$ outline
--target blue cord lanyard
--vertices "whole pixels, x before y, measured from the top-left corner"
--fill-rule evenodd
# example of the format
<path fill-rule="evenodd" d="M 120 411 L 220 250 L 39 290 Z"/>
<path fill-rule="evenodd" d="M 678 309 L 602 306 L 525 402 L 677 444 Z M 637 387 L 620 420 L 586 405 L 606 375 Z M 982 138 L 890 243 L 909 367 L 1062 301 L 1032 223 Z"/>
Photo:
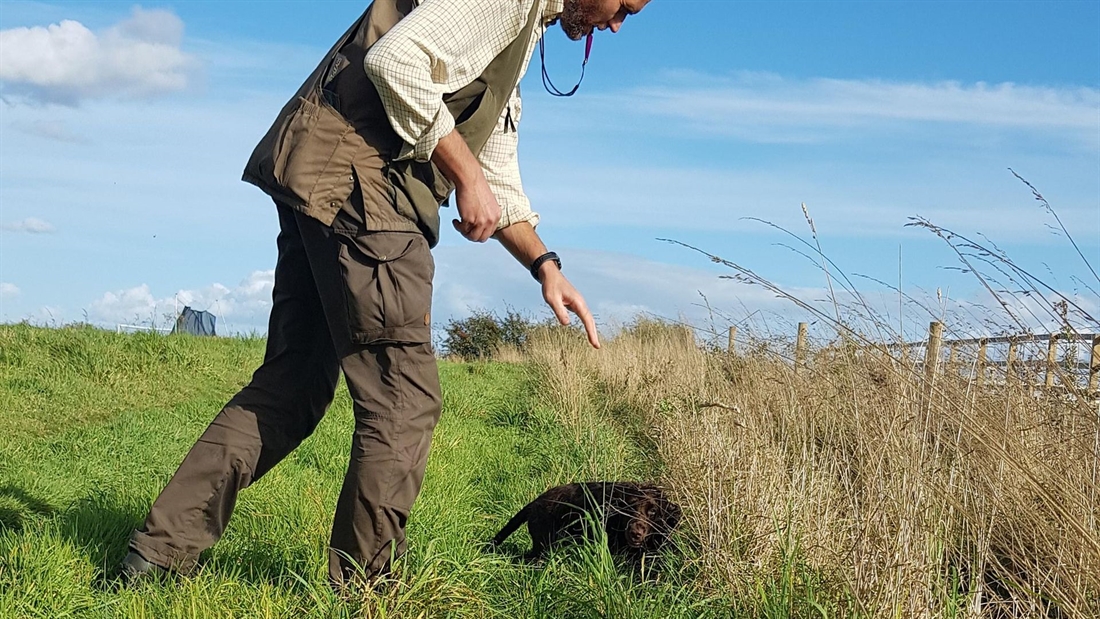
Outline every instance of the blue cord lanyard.
<path fill-rule="evenodd" d="M 593 41 L 593 33 L 588 34 L 586 40 L 585 56 L 582 65 L 582 69 L 580 78 L 575 86 L 569 92 L 564 92 L 554 85 L 547 71 L 545 61 L 545 31 L 539 41 L 540 53 L 540 57 L 542 68 L 542 78 L 545 89 L 552 95 L 558 97 L 571 97 L 577 92 L 584 78 L 585 73 L 585 69 L 590 57 Z"/>

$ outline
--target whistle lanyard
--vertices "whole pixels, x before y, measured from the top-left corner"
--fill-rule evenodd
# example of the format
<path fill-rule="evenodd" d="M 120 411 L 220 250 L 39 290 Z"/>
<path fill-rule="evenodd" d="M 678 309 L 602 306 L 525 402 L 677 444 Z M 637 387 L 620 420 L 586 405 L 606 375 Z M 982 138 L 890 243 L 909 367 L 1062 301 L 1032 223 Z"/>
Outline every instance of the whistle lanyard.
<path fill-rule="evenodd" d="M 558 97 L 571 97 L 577 92 L 584 78 L 585 73 L 585 69 L 590 57 L 593 41 L 593 33 L 587 34 L 585 49 L 585 55 L 580 78 L 575 86 L 569 92 L 564 92 L 554 85 L 550 77 L 546 68 L 545 57 L 545 31 L 539 41 L 540 57 L 542 68 L 542 78 L 545 89 L 552 95 Z"/>

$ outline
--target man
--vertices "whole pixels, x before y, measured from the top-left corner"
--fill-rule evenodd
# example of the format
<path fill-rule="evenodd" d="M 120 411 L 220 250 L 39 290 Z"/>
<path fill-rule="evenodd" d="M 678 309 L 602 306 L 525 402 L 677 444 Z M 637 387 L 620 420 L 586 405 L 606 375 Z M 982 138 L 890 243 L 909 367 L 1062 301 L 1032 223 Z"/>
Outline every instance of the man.
<path fill-rule="evenodd" d="M 599 347 L 595 323 L 582 297 L 562 274 L 557 256 L 548 252 L 533 227 L 539 221 L 522 190 L 518 172 L 516 130 L 521 114 L 518 84 L 546 27 L 557 19 L 569 37 L 577 41 L 596 29 L 618 31 L 626 17 L 643 9 L 647 0 L 376 0 L 335 45 L 287 105 L 251 157 L 243 177 L 273 197 L 281 222 L 266 357 L 248 385 L 228 402 L 194 446 L 152 507 L 142 529 L 134 532 L 122 570 L 130 577 L 167 570 L 185 573 L 195 568 L 199 553 L 214 544 L 225 530 L 239 492 L 260 478 L 311 434 L 332 400 L 341 369 L 346 377 L 356 421 L 351 457 L 336 510 L 330 543 L 329 574 L 334 584 L 381 575 L 405 548 L 405 523 L 422 483 L 432 433 L 440 415 L 441 394 L 429 336 L 433 265 L 430 249 L 439 239 L 439 208 L 453 190 L 459 216 L 452 224 L 466 239 L 481 243 L 494 236 L 541 283 L 544 298 L 562 324 L 569 323 L 568 310 L 580 317 L 592 346 Z"/>

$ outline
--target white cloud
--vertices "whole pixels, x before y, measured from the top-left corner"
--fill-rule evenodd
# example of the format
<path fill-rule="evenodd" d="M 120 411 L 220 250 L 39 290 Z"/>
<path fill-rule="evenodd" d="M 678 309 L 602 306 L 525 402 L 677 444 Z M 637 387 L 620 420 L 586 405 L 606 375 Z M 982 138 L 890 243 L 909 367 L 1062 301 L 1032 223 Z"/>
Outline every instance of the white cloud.
<path fill-rule="evenodd" d="M 686 322 L 699 329 L 698 334 L 724 346 L 727 326 L 738 323 L 744 338 L 759 337 L 790 338 L 801 320 L 810 322 L 813 337 L 830 338 L 834 333 L 828 323 L 790 301 L 758 285 L 747 285 L 724 277 L 734 274 L 733 270 L 714 266 L 701 256 L 699 267 L 668 264 L 629 254 L 563 248 L 566 275 L 586 299 L 604 336 L 642 315 Z M 507 253 L 495 245 L 445 244 L 434 250 L 437 270 L 433 303 L 434 326 L 437 332 L 451 319 L 466 317 L 474 310 L 485 309 L 501 313 L 508 307 L 540 321 L 553 317 L 542 298 L 540 286 Z M 216 314 L 218 333 L 265 332 L 275 271 L 255 271 L 232 288 L 218 283 L 158 297 L 147 284 L 107 293 L 90 304 L 86 316 L 92 323 L 112 327 L 117 324 L 170 327 L 175 311 L 187 305 Z M 922 307 L 907 302 L 905 326 L 908 339 L 920 339 L 928 321 L 945 314 L 952 325 L 986 335 L 1010 324 L 1009 315 L 984 295 L 953 299 L 940 309 L 932 292 L 912 291 Z M 837 301 L 848 325 L 871 334 L 896 328 L 897 297 L 878 286 L 859 281 L 866 307 L 838 287 Z M 778 275 L 764 270 L 761 275 L 774 281 L 786 294 L 814 307 L 827 316 L 834 316 L 834 307 L 824 286 L 786 286 Z M 33 319 L 44 324 L 61 320 L 61 309 L 38 310 Z M 1028 308 L 1013 306 L 1017 314 L 1025 317 L 1042 312 L 1033 302 Z M 1089 312 L 1096 313 L 1096 299 L 1072 297 Z M 1028 326 L 1037 332 L 1050 328 L 1042 320 L 1027 320 Z M 969 335 L 969 331 L 952 334 L 957 337 Z M 7 297 L 7 284 L 0 287 Z"/>
<path fill-rule="evenodd" d="M 844 136 L 845 132 L 916 123 L 935 123 L 1063 132 L 1095 149 L 1100 121 L 1100 90 L 1088 87 L 1058 88 L 1019 85 L 1014 83 L 904 82 L 818 78 L 799 80 L 759 74 L 743 74 L 728 78 L 684 72 L 663 84 L 612 97 L 608 103 L 616 110 L 634 109 L 647 114 L 684 121 L 691 127 L 710 135 L 721 135 L 762 142 L 816 142 Z M 622 98 L 629 98 L 631 105 L 622 106 Z"/>
<path fill-rule="evenodd" d="M 65 324 L 65 314 L 63 309 L 57 306 L 43 305 L 37 309 L 28 313 L 23 319 L 32 324 L 44 326 L 55 327 Z"/>
<path fill-rule="evenodd" d="M 981 291 L 969 298 L 955 301 L 954 311 L 958 314 L 973 318 L 972 323 L 979 323 L 985 330 L 981 331 L 978 324 L 974 324 L 975 333 L 967 333 L 968 337 L 992 334 L 1027 333 L 1057 333 L 1068 323 L 1077 333 L 1092 334 L 1100 332 L 1100 300 L 1092 292 L 1064 291 L 1057 293 L 1034 291 L 1030 294 L 1024 294 L 1021 290 L 1022 286 L 1001 286 L 993 283 L 998 292 L 996 299 L 986 290 Z M 1064 317 L 1058 307 L 1063 300 L 1067 303 Z"/>
<path fill-rule="evenodd" d="M 195 60 L 180 49 L 183 33 L 183 23 L 177 16 L 166 10 L 146 10 L 136 6 L 129 18 L 99 33 L 93 32 L 78 21 L 65 20 L 47 27 L 22 27 L 0 31 L 0 79 L 42 101 L 69 104 L 88 98 L 142 97 L 180 91 L 187 86 L 189 73 L 195 66 Z"/>
<path fill-rule="evenodd" d="M 26 134 L 68 144 L 82 144 L 87 143 L 87 139 L 69 129 L 64 123 L 57 120 L 36 119 L 31 121 L 21 121 L 10 124 L 13 128 Z"/>
<path fill-rule="evenodd" d="M 763 228 L 740 218 L 758 217 L 797 231 L 806 230 L 799 205 L 807 202 L 823 232 L 868 239 L 915 235 L 903 227 L 918 214 L 964 234 L 980 230 L 1000 240 L 1057 244 L 1042 225 L 1051 222 L 1006 168 L 1013 167 L 1044 191 L 1071 230 L 1095 231 L 1097 195 L 1094 173 L 1100 163 L 1100 90 L 1093 87 L 1046 87 L 1011 84 L 892 82 L 869 80 L 801 79 L 766 75 L 721 76 L 685 73 L 659 79 L 639 89 L 586 96 L 585 106 L 532 96 L 525 109 L 522 163 L 525 185 L 546 226 L 600 226 L 614 236 L 624 226 L 668 230 L 759 232 Z"/>
<path fill-rule="evenodd" d="M 687 321 L 705 328 L 713 318 L 716 326 L 722 329 L 728 316 L 744 316 L 759 310 L 772 317 L 794 313 L 795 307 L 763 290 L 718 277 L 727 271 L 679 266 L 649 260 L 633 255 L 565 248 L 566 274 L 585 297 L 605 334 L 643 314 Z M 439 329 L 451 319 L 468 316 L 473 310 L 486 309 L 499 312 L 509 307 L 541 320 L 552 316 L 542 299 L 540 285 L 497 244 L 483 245 L 442 245 L 434 251 L 437 268 L 433 304 L 434 325 Z M 270 309 L 274 270 L 256 271 L 233 287 L 217 283 L 198 289 L 181 290 L 174 294 L 157 295 L 148 284 L 103 294 L 87 307 L 87 319 L 93 323 L 112 327 L 117 324 L 170 327 L 173 313 L 186 305 L 216 314 L 219 334 L 265 330 Z M 793 292 L 812 301 L 824 295 L 820 289 L 802 288 Z M 703 294 L 717 313 L 712 316 L 699 293 Z"/>
<path fill-rule="evenodd" d="M 92 303 L 89 314 L 93 319 L 108 322 L 160 322 L 162 318 L 156 315 L 156 301 L 147 284 L 143 284 L 137 287 L 113 292 L 107 292 L 99 299 Z"/>
<path fill-rule="evenodd" d="M 1024 239 L 1058 244 L 1041 226 L 1052 221 L 1036 204 L 1029 191 L 998 164 L 971 164 L 968 168 L 946 169 L 938 162 L 891 167 L 857 163 L 831 169 L 828 162 L 755 168 L 709 166 L 660 167 L 644 161 L 576 166 L 567 162 L 550 162 L 534 167 L 524 180 L 529 194 L 547 226 L 641 227 L 663 231 L 659 234 L 679 238 L 685 230 L 766 234 L 772 231 L 750 217 L 762 219 L 803 235 L 807 230 L 800 204 L 806 203 L 821 232 L 829 237 L 918 237 L 926 233 L 904 228 L 911 217 L 920 215 L 946 228 L 969 234 L 978 230 L 1001 240 Z M 1074 230 L 1087 230 L 1095 219 L 1095 197 L 1086 195 L 1058 203 L 1059 216 Z"/>
<path fill-rule="evenodd" d="M 7 231 L 18 232 L 24 232 L 32 234 L 47 234 L 55 232 L 54 226 L 48 222 L 34 217 L 30 217 L 19 221 L 7 223 L 0 225 L 0 229 Z"/>
<path fill-rule="evenodd" d="M 219 334 L 235 331 L 263 330 L 271 305 L 271 294 L 274 281 L 274 270 L 253 272 L 233 289 L 217 282 L 201 289 L 181 290 L 174 294 L 157 298 L 147 284 L 112 292 L 108 292 L 90 304 L 88 315 L 90 321 L 102 324 L 136 324 L 140 326 L 170 327 L 176 311 L 190 305 L 194 309 L 212 312 L 218 319 L 217 327 Z"/>
<path fill-rule="evenodd" d="M 794 315 L 796 311 L 793 305 L 756 286 L 749 286 L 718 277 L 731 271 L 686 267 L 649 260 L 638 256 L 600 251 L 566 249 L 561 251 L 565 274 L 585 298 L 601 329 L 606 332 L 631 321 L 641 314 L 688 322 L 699 327 L 713 326 L 721 331 L 731 318 L 742 318 L 758 310 L 769 315 Z M 439 327 L 451 318 L 468 316 L 475 309 L 503 310 L 507 306 L 539 319 L 552 317 L 542 298 L 540 285 L 502 249 L 490 246 L 445 245 L 435 249 L 437 269 L 434 302 L 435 323 Z M 824 296 L 822 289 L 792 288 L 793 293 L 812 302 Z"/>
<path fill-rule="evenodd" d="M 783 282 L 783 274 L 771 271 L 766 264 L 755 271 L 782 291 L 783 297 L 759 285 L 749 285 L 726 278 L 736 271 L 713 265 L 701 255 L 699 267 L 670 264 L 628 254 L 566 248 L 561 250 L 565 274 L 585 298 L 602 333 L 609 334 L 641 315 L 685 322 L 697 328 L 698 335 L 723 346 L 729 325 L 739 324 L 742 343 L 750 338 L 791 338 L 797 331 L 797 322 L 809 322 L 812 337 L 827 339 L 836 336 L 832 321 L 838 310 L 848 328 L 879 338 L 896 338 L 898 299 L 893 291 L 857 277 L 854 283 L 860 300 L 842 286 L 833 272 L 836 307 L 821 275 L 820 285 L 796 286 Z M 502 312 L 507 306 L 540 320 L 552 317 L 542 299 L 540 286 L 501 248 L 469 245 L 444 245 L 435 250 L 437 266 L 434 303 L 435 323 L 437 331 L 450 319 L 468 316 L 475 309 Z M 968 293 L 959 298 L 944 299 L 941 308 L 936 292 L 908 288 L 903 329 L 907 340 L 921 340 L 930 321 L 945 317 L 954 338 L 1010 332 L 1047 332 L 1059 328 L 1047 309 L 1057 298 L 1052 295 L 1043 304 L 1026 297 L 1010 298 L 1013 313 L 1023 319 L 1024 327 L 1014 325 L 1008 312 L 983 292 Z M 1066 296 L 1093 316 L 1098 316 L 1097 301 L 1093 296 L 1072 294 Z M 1072 318 L 1083 332 L 1095 332 L 1098 326 L 1077 315 Z M 816 309 L 817 315 L 796 304 L 791 298 Z"/>
<path fill-rule="evenodd" d="M 20 289 L 14 284 L 6 282 L 0 282 L 0 299 L 13 298 L 20 294 Z"/>

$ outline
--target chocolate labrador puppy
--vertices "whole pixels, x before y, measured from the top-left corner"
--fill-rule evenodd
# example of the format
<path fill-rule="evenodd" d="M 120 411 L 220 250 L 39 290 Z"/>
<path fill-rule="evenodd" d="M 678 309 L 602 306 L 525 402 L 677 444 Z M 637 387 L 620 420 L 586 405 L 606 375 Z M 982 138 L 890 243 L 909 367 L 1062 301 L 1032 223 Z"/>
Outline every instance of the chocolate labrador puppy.
<path fill-rule="evenodd" d="M 559 486 L 546 491 L 521 509 L 490 542 L 496 548 L 526 521 L 533 544 L 526 556 L 528 560 L 536 559 L 547 549 L 560 541 L 585 537 L 594 538 L 589 515 L 604 526 L 610 551 L 639 559 L 643 554 L 656 552 L 666 541 L 679 522 L 682 514 L 680 507 L 667 499 L 662 489 L 653 485 L 630 482 L 588 482 Z"/>

